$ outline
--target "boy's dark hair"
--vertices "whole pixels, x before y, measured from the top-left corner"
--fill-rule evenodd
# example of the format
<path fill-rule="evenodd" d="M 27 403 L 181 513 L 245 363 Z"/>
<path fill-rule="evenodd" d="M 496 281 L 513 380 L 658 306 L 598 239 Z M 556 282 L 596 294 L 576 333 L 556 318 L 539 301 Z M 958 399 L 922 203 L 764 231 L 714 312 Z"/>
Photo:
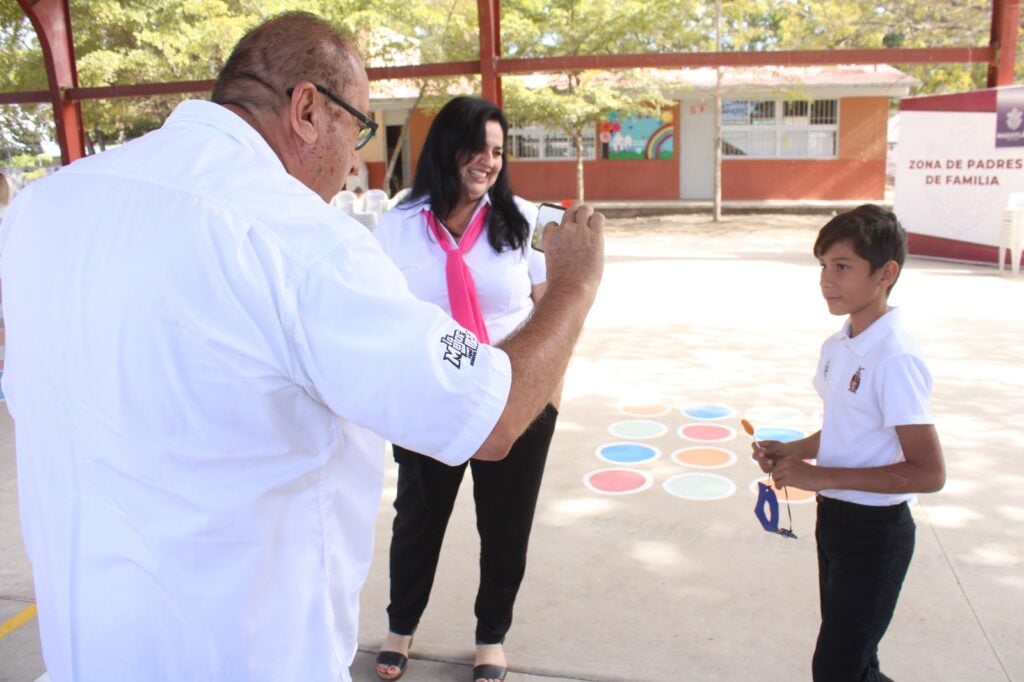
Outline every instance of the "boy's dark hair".
<path fill-rule="evenodd" d="M 428 199 L 435 214 L 443 220 L 456 205 L 462 190 L 458 167 L 486 145 L 486 125 L 490 120 L 499 123 L 503 132 L 503 138 L 507 140 L 508 128 L 507 119 L 497 106 L 484 99 L 463 96 L 452 99 L 439 111 L 429 130 L 420 154 L 410 194 L 402 203 L 408 206 Z M 491 201 L 491 210 L 488 220 L 488 242 L 496 250 L 525 248 L 530 227 L 514 201 L 508 178 L 507 154 L 503 149 L 503 166 L 489 192 Z"/>
<path fill-rule="evenodd" d="M 821 228 L 814 245 L 813 252 L 816 258 L 821 258 L 835 243 L 845 241 L 851 245 L 857 255 L 869 262 L 872 274 L 890 260 L 898 263 L 901 273 L 907 252 L 906 232 L 894 213 L 873 204 L 864 204 L 854 209 L 835 216 Z"/>

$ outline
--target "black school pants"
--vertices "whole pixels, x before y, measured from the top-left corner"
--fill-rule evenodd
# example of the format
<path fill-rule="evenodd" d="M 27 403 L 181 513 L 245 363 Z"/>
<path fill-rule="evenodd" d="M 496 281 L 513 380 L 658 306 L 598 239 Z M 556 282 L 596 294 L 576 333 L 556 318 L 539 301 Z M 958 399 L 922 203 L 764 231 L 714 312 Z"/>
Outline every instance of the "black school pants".
<path fill-rule="evenodd" d="M 511 625 L 514 602 L 525 572 L 528 543 L 544 468 L 558 413 L 552 405 L 548 405 L 516 442 L 505 459 L 498 462 L 470 461 L 478 532 L 481 540 L 479 585 L 475 602 L 476 642 L 480 644 L 501 643 Z M 396 634 L 410 635 L 415 631 L 429 598 L 444 536 L 466 465 L 452 467 L 420 454 L 394 445 L 394 455 L 399 471 L 390 554 L 390 580 L 389 629 Z"/>
<path fill-rule="evenodd" d="M 820 601 L 822 621 L 812 662 L 813 679 L 817 682 L 872 682 L 890 680 L 879 669 L 877 648 L 891 620 L 914 550 L 916 527 L 907 503 L 883 507 L 867 506 L 828 498 L 818 495 L 816 535 L 818 551 Z"/>

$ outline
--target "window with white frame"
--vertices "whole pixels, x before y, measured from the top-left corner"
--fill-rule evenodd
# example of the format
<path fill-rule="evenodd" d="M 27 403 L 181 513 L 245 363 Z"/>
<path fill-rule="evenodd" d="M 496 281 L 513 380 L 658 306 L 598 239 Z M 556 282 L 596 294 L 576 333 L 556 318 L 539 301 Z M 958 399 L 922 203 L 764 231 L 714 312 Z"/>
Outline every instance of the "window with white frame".
<path fill-rule="evenodd" d="M 572 137 L 561 131 L 551 130 L 539 125 L 523 126 L 510 122 L 506 144 L 508 155 L 518 160 L 572 160 L 576 158 L 575 144 Z M 583 132 L 583 159 L 594 159 L 596 154 L 596 131 L 591 127 Z"/>
<path fill-rule="evenodd" d="M 838 100 L 724 100 L 722 107 L 722 154 L 727 157 L 770 158 L 836 158 L 838 150 Z"/>

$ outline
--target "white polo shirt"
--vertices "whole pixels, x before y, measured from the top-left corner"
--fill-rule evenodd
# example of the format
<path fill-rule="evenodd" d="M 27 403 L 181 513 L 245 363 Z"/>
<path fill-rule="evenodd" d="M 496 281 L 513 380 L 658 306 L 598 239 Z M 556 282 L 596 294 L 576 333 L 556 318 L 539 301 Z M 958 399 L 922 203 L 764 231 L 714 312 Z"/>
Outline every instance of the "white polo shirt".
<path fill-rule="evenodd" d="M 824 414 L 817 462 L 820 466 L 860 468 L 890 465 L 904 460 L 895 426 L 933 423 L 930 407 L 932 380 L 917 343 L 902 326 L 899 309 L 893 308 L 856 337 L 850 338 L 850 322 L 824 343 L 813 383 L 824 402 Z M 825 489 L 819 492 L 824 496 L 871 506 L 887 506 L 913 499 L 914 494 L 886 494 L 848 490 Z"/>
<path fill-rule="evenodd" d="M 206 101 L 182 103 L 162 128 L 122 147 L 79 161 L 22 191 L 2 223 L 0 267 L 7 323 L 6 367 L 2 382 L 15 423 L 22 525 L 35 583 L 44 658 L 52 680 L 347 681 L 357 642 L 358 597 L 370 563 L 384 459 L 383 437 L 450 463 L 462 463 L 476 451 L 500 416 L 510 388 L 510 364 L 503 352 L 478 344 L 439 309 L 412 297 L 402 276 L 367 231 L 289 175 L 261 136 L 234 113 Z"/>
<path fill-rule="evenodd" d="M 478 300 L 491 343 L 497 344 L 518 328 L 530 315 L 533 309 L 532 286 L 546 282 L 546 264 L 543 253 L 533 250 L 530 244 L 538 212 L 536 205 L 516 197 L 516 205 L 530 227 L 525 250 L 507 248 L 497 253 L 488 241 L 486 232 L 481 234 L 464 258 L 477 289 Z M 447 254 L 438 244 L 426 221 L 423 211 L 424 203 L 419 202 L 411 206 L 399 205 L 382 216 L 374 232 L 383 249 L 403 273 L 414 295 L 439 306 L 451 314 L 445 270 Z M 485 195 L 474 213 L 491 200 Z M 457 243 L 446 231 L 445 236 L 453 246 Z"/>

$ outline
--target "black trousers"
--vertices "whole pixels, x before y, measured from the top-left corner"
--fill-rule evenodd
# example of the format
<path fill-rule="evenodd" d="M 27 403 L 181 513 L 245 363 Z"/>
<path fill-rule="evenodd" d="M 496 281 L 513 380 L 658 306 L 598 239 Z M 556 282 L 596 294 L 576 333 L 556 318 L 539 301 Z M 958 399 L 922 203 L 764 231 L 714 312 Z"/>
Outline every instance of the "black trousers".
<path fill-rule="evenodd" d="M 820 601 L 822 621 L 812 663 L 813 679 L 817 682 L 870 682 L 890 680 L 880 671 L 877 648 L 892 618 L 901 588 L 913 555 L 916 527 L 907 503 L 885 507 L 866 506 L 818 496 L 816 535 L 818 550 Z"/>
<path fill-rule="evenodd" d="M 501 643 L 511 625 L 514 602 L 525 572 L 528 543 L 544 468 L 558 413 L 552 405 L 548 405 L 514 445 L 505 459 L 498 462 L 470 461 L 478 532 L 481 540 L 480 579 L 475 605 L 477 644 Z M 390 549 L 390 580 L 389 629 L 396 634 L 411 635 L 417 626 L 428 601 L 444 536 L 466 465 L 451 467 L 422 455 L 394 445 L 394 457 L 399 466 L 397 494 L 394 505 L 396 512 Z"/>

